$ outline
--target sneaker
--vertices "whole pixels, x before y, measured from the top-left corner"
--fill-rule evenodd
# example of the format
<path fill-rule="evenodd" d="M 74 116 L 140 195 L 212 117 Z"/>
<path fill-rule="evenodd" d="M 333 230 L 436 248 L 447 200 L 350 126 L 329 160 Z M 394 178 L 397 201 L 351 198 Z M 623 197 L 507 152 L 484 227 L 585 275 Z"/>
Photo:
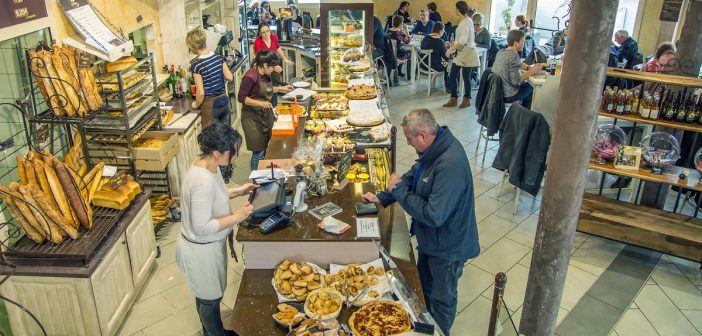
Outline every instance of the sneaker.
<path fill-rule="evenodd" d="M 450 99 L 447 103 L 442 106 L 444 107 L 456 107 L 458 105 L 456 97 L 450 97 Z"/>

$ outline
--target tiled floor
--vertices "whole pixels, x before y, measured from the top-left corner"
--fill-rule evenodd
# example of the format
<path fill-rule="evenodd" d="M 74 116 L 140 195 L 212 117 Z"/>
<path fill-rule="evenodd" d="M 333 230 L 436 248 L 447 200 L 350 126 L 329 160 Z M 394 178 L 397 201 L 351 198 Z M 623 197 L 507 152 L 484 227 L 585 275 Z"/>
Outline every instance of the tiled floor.
<path fill-rule="evenodd" d="M 464 146 L 471 162 L 474 184 L 482 254 L 467 264 L 459 284 L 458 314 L 451 335 L 485 335 L 487 331 L 494 275 L 498 272 L 507 272 L 508 280 L 504 299 L 517 326 L 521 315 L 540 203 L 540 196 L 532 207 L 532 197 L 521 196 L 518 213 L 512 216 L 514 205 L 514 190 L 507 185 L 500 187 L 502 173 L 489 167 L 496 152 L 497 143 L 490 143 L 485 164 L 481 164 L 482 155 L 475 155 L 479 129 L 473 109 L 463 110 L 441 108 L 447 97 L 436 91 L 428 99 L 424 93 L 406 84 L 391 90 L 389 101 L 392 121 L 399 125 L 402 115 L 414 107 L 423 106 L 432 110 L 442 125 L 448 125 Z M 699 264 L 663 255 L 650 278 L 642 280 L 642 286 L 626 305 L 624 311 L 613 318 L 617 321 L 604 334 L 620 336 L 661 335 L 702 335 L 702 275 L 699 269 Z M 120 335 L 191 335 L 199 333 L 200 326 L 194 307 L 194 299 L 188 290 L 184 277 L 174 264 L 174 242 L 179 232 L 179 224 L 174 224 L 164 228 L 157 237 L 163 252 L 156 269 L 144 291 L 128 317 L 121 331 Z M 598 324 L 597 317 L 609 313 L 608 309 L 572 317 L 570 313 L 582 300 L 598 300 L 587 293 L 606 272 L 617 272 L 615 260 L 627 245 L 583 234 L 576 234 L 558 321 L 570 318 L 586 324 Z M 226 325 L 231 321 L 227 318 L 235 301 L 244 265 L 230 259 L 228 285 L 222 305 L 222 314 Z M 415 151 L 406 144 L 402 133 L 398 131 L 398 172 L 404 172 L 412 165 Z M 245 153 L 237 160 L 237 171 L 233 179 L 234 183 L 246 181 L 249 154 Z M 560 336 L 572 335 L 566 330 L 561 330 Z M 620 312 L 615 306 L 609 305 L 612 312 Z M 508 325 L 504 324 L 505 334 L 509 334 Z"/>

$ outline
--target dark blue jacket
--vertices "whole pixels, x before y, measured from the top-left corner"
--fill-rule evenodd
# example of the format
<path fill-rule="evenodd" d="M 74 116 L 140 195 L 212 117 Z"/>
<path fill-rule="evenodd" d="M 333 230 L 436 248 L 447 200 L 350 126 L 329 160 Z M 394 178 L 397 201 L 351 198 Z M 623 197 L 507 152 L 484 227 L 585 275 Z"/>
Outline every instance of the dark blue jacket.
<path fill-rule="evenodd" d="M 440 134 L 427 151 L 419 156 L 416 164 L 402 176 L 402 181 L 396 185 L 392 192 L 384 192 L 377 194 L 384 207 L 397 201 L 412 218 L 412 225 L 417 238 L 419 253 L 443 258 L 453 261 L 464 261 L 476 257 L 480 251 L 475 213 L 474 194 L 471 170 L 465 151 L 459 142 L 446 127 L 442 127 Z M 412 190 L 416 175 L 421 170 L 416 182 L 416 190 Z"/>
<path fill-rule="evenodd" d="M 430 20 L 429 20 L 425 26 L 421 21 L 417 21 L 412 31 L 411 32 L 412 35 L 418 35 L 416 34 L 426 35 L 424 36 L 431 34 L 432 32 L 434 22 Z"/>
<path fill-rule="evenodd" d="M 624 59 L 631 61 L 638 52 L 638 44 L 633 38 L 629 37 L 618 47 L 614 47 L 613 49 L 618 61 L 622 63 Z"/>

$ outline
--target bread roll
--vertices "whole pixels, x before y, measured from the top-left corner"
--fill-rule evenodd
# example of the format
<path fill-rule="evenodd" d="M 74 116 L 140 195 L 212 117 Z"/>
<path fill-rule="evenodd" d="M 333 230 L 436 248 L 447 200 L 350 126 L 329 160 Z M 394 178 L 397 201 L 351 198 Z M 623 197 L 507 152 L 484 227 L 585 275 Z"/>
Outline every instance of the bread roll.
<path fill-rule="evenodd" d="M 88 210 L 85 203 L 78 185 L 65 165 L 58 160 L 54 160 L 54 169 L 63 188 L 68 200 L 68 202 L 73 210 L 79 223 L 87 229 L 91 229 L 91 221 L 88 216 Z"/>
<path fill-rule="evenodd" d="M 75 228 L 77 228 L 78 224 L 73 215 L 69 204 L 62 186 L 53 168 L 53 163 L 54 162 L 50 161 L 50 165 L 44 165 L 45 173 L 53 196 L 63 217 L 66 219 L 69 224 Z"/>
<path fill-rule="evenodd" d="M 35 186 L 31 185 L 28 188 L 32 195 L 34 199 L 39 206 L 48 217 L 48 219 L 54 222 L 62 230 L 69 236 L 74 239 L 78 239 L 78 233 L 77 229 L 70 225 L 68 223 L 58 212 L 59 211 L 48 204 L 47 198 L 43 192 Z"/>
<path fill-rule="evenodd" d="M 63 231 L 59 229 L 59 227 L 50 220 L 46 214 L 42 212 L 41 208 L 33 197 L 29 189 L 33 187 L 31 183 L 27 186 L 20 186 L 19 189 L 23 197 L 24 201 L 28 203 L 30 209 L 47 236 L 49 241 L 57 244 L 63 241 Z"/>

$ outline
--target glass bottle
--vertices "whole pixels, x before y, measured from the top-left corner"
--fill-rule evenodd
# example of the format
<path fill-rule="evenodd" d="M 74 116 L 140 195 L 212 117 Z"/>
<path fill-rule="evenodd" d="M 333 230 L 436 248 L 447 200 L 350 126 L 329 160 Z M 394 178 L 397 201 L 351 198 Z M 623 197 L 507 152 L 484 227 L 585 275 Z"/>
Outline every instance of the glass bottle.
<path fill-rule="evenodd" d="M 620 115 L 624 114 L 624 107 L 626 98 L 623 90 L 617 94 L 617 101 L 615 109 L 616 114 Z"/>
<path fill-rule="evenodd" d="M 688 123 L 693 123 L 699 118 L 698 113 L 697 102 L 698 98 L 697 95 L 694 95 L 688 107 L 688 109 L 686 121 Z"/>
<path fill-rule="evenodd" d="M 642 106 L 640 116 L 645 119 L 646 119 L 650 118 L 651 108 L 651 98 L 649 94 L 645 92 L 643 100 L 641 103 Z"/>
<path fill-rule="evenodd" d="M 672 93 L 672 95 L 669 91 L 670 96 L 669 97 L 666 101 L 663 117 L 666 120 L 673 120 L 675 116 L 675 109 L 677 94 L 677 92 Z"/>
<path fill-rule="evenodd" d="M 174 65 L 171 65 L 169 69 L 169 76 L 167 80 L 167 82 L 171 90 L 171 94 L 176 95 L 176 77 L 174 71 Z"/>
<path fill-rule="evenodd" d="M 687 99 L 684 99 L 684 95 L 681 95 L 682 99 L 680 99 L 680 103 L 679 103 L 676 116 L 676 120 L 680 122 L 685 122 L 687 117 L 690 101 L 690 96 L 689 93 Z"/>
<path fill-rule="evenodd" d="M 656 93 L 653 98 L 653 100 L 650 106 L 651 106 L 650 115 L 650 119 L 658 119 L 660 108 L 660 94 Z"/>
<path fill-rule="evenodd" d="M 612 89 L 608 86 L 607 85 L 604 91 L 603 90 L 603 95 L 601 100 L 600 111 L 607 111 L 607 107 L 608 103 L 611 98 L 610 92 L 611 90 Z"/>
<path fill-rule="evenodd" d="M 611 113 L 613 113 L 615 108 L 616 100 L 616 91 L 612 90 L 610 90 L 609 95 L 608 93 L 609 98 L 607 101 L 606 112 Z"/>
<path fill-rule="evenodd" d="M 630 90 L 626 90 L 625 93 L 624 113 L 625 114 L 629 114 L 632 112 L 633 96 L 632 92 Z"/>

